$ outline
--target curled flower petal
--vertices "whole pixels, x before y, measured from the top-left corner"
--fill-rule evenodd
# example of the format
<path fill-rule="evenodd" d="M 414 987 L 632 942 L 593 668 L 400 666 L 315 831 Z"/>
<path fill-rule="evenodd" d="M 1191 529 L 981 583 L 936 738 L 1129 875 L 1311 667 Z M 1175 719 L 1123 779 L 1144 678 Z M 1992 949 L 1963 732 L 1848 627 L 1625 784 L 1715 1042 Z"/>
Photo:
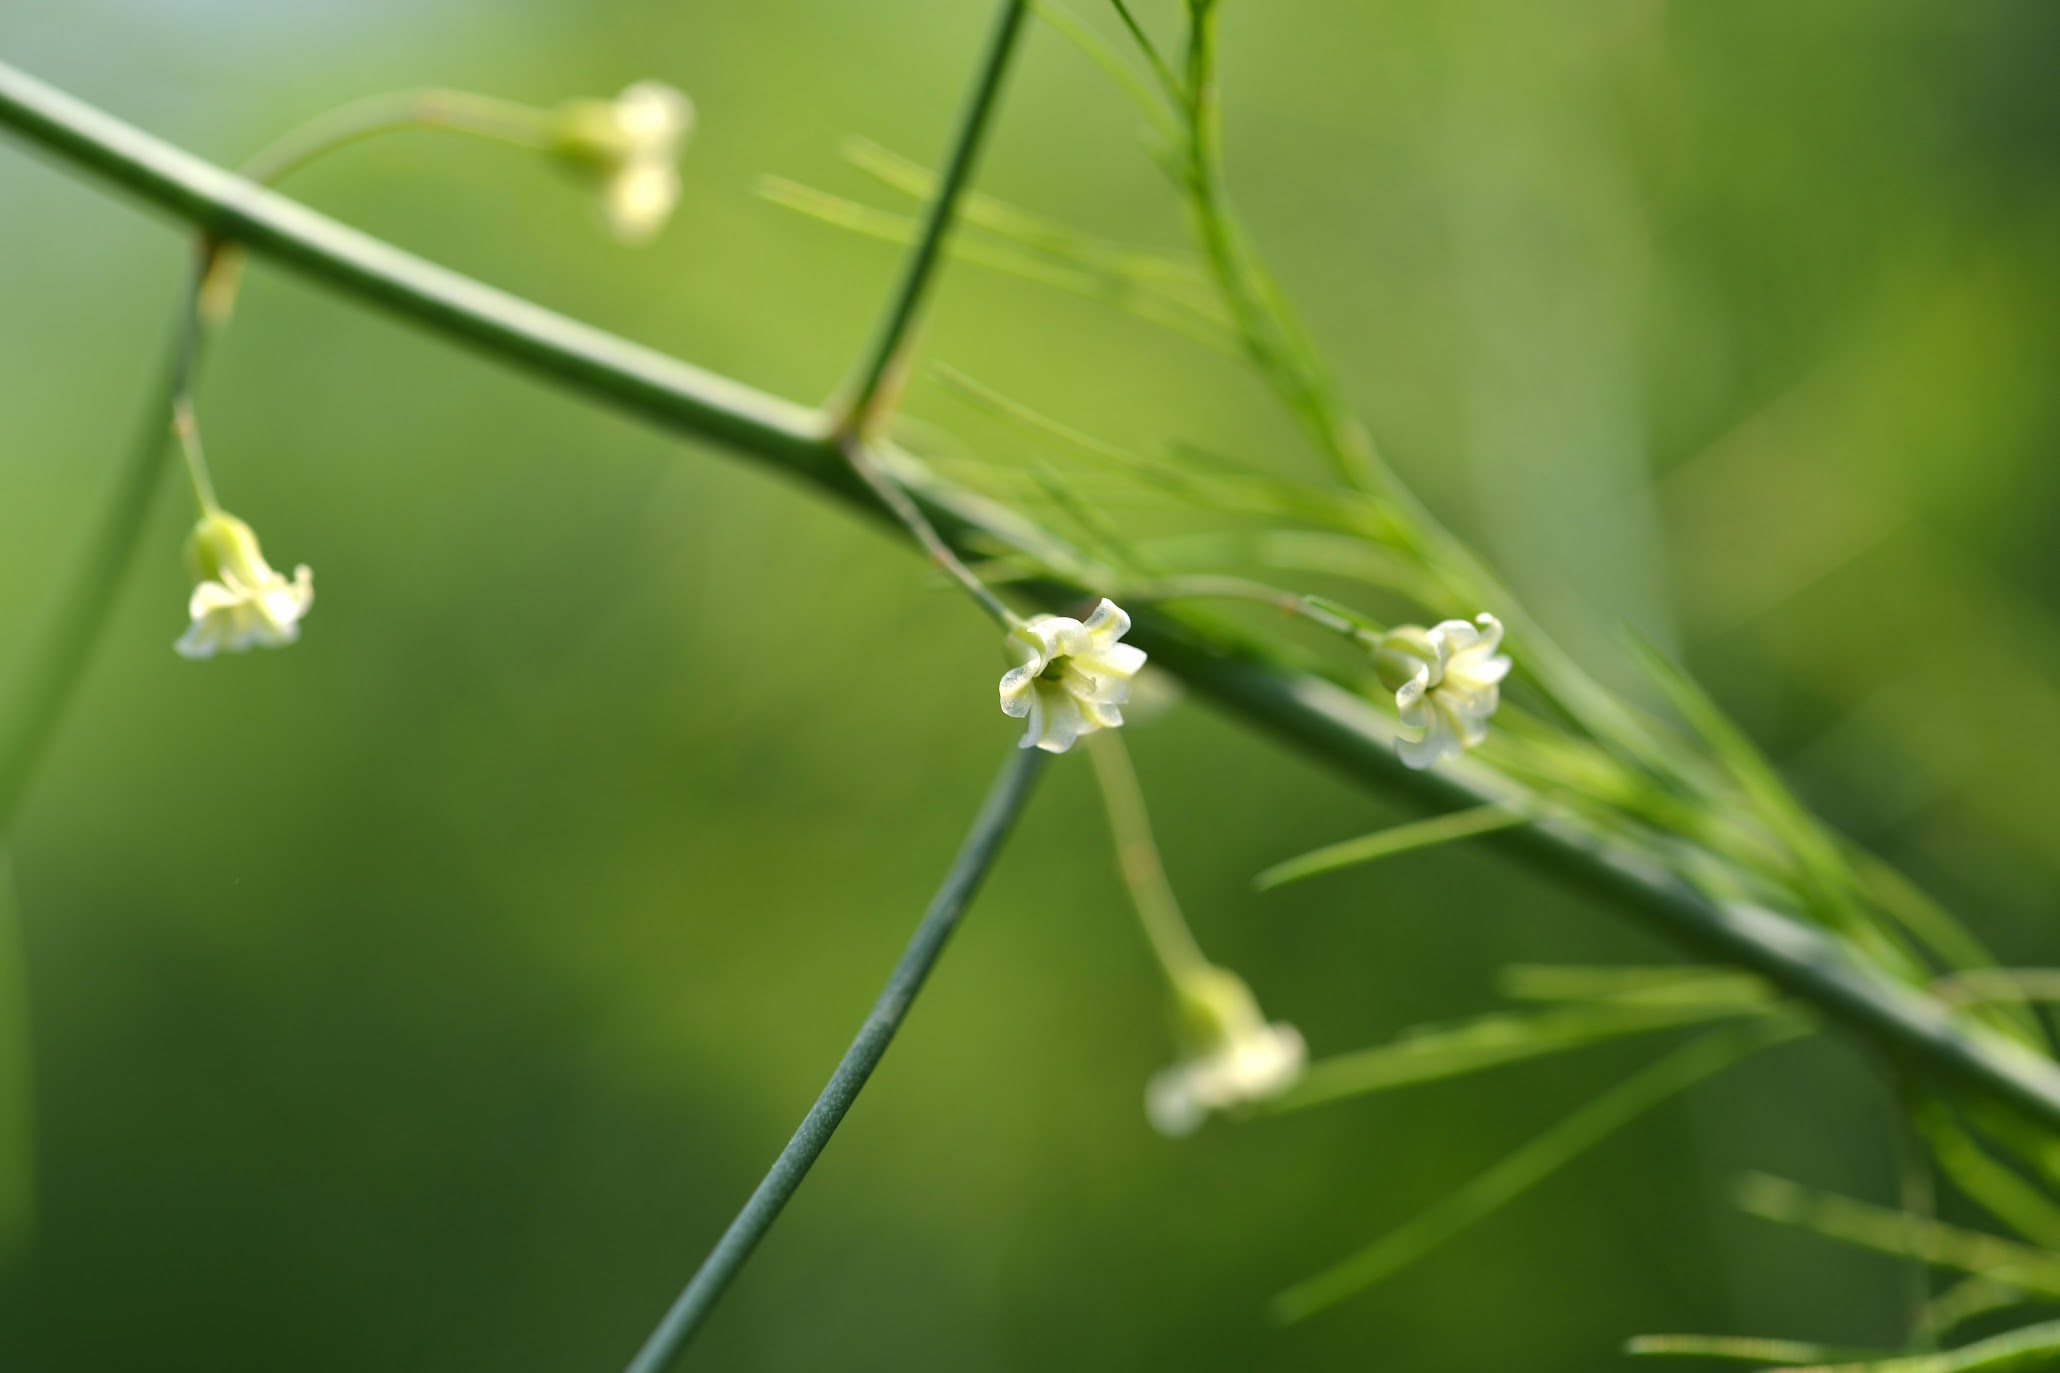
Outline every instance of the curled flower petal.
<path fill-rule="evenodd" d="M 1428 629 L 1405 625 L 1387 633 L 1376 647 L 1375 658 L 1383 682 L 1394 691 L 1399 723 L 1398 753 L 1406 765 L 1420 770 L 1481 743 L 1487 736 L 1489 720 L 1499 705 L 1499 684 L 1510 671 L 1511 659 L 1497 652 L 1504 632 L 1496 617 L 1483 613 L 1473 622 L 1447 619 Z"/>
<path fill-rule="evenodd" d="M 1123 639 L 1131 627 L 1131 620 L 1127 613 L 1109 599 L 1103 597 L 1082 627 L 1097 644 L 1113 644 Z"/>

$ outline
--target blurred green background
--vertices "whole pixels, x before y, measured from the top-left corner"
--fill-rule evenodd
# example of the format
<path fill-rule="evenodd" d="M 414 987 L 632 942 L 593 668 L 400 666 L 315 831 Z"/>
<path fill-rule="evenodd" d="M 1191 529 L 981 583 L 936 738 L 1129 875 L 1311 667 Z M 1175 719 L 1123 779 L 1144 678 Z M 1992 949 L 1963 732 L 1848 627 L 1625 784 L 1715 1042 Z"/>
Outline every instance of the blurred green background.
<path fill-rule="evenodd" d="M 992 634 L 900 549 L 776 478 L 597 412 L 259 265 L 201 397 L 220 489 L 280 563 L 311 562 L 321 594 L 300 647 L 201 665 L 181 662 L 183 496 L 167 481 L 151 540 L 15 838 L 34 1086 L 34 1204 L 0 1262 L 0 1366 L 10 1369 L 611 1369 L 625 1361 L 813 1097 L 931 890 L 1014 727 L 994 712 Z M 1974 917 L 2008 963 L 2052 958 L 2060 787 L 2056 363 L 2060 365 L 2060 10 L 2043 0 L 1682 0 L 1224 1 L 1230 177 L 1256 231 L 1399 467 L 1609 676 L 1622 618 L 1674 644 L 1825 810 Z M 1263 1299 L 1394 1225 L 1655 1052 L 1649 1043 L 1164 1142 L 1142 1120 L 1142 1084 L 1169 1055 L 1155 978 L 1115 880 L 1086 768 L 1059 766 L 876 1083 L 707 1332 L 696 1367 L 762 1369 L 1609 1368 L 1623 1335 L 1667 1328 L 1893 1342 L 1904 1298 L 1896 1269 L 1734 1216 L 1724 1193 L 1747 1164 L 1880 1199 L 1893 1190 L 1889 1098 L 1876 1064 L 1837 1042 L 1781 1051 L 1665 1111 L 1400 1279 L 1296 1330 L 1268 1327 Z M 896 257 L 757 200 L 762 172 L 892 204 L 836 155 L 847 132 L 934 160 L 986 20 L 962 3 L 11 0 L 0 12 L 4 58 L 205 155 L 233 162 L 294 122 L 363 93 L 435 82 L 545 103 L 657 76 L 690 90 L 703 114 L 675 224 L 648 252 L 614 247 L 579 187 L 509 151 L 421 135 L 355 149 L 295 180 L 310 203 L 471 273 L 788 396 L 823 396 L 866 337 Z M 1475 849 L 1434 852 L 1255 899 L 1258 867 L 1406 816 L 1188 704 L 1130 738 L 1200 939 L 1325 1054 L 1490 1006 L 1500 963 L 1673 958 L 1619 916 Z M 0 155 L 0 643 L 14 642 L 131 431 L 168 323 L 183 248 L 174 229 L 10 144 Z M 1097 306 L 961 267 L 938 300 L 927 353 L 1083 427 L 1141 447 L 1175 434 L 1300 472 L 1310 468 L 1253 380 L 1224 359 Z M 982 184 L 1101 233 L 1174 246 L 1181 223 L 1120 99 L 1070 48 L 1039 31 L 1017 75 Z M 911 415 L 1000 462 L 1021 453 L 941 386 L 918 382 Z"/>

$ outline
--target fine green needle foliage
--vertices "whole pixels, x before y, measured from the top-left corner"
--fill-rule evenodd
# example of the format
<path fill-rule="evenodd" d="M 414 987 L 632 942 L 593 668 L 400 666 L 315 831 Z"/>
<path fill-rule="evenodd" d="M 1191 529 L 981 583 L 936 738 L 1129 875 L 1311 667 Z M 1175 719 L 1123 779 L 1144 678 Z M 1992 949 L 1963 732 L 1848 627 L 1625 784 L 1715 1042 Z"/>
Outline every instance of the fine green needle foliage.
<path fill-rule="evenodd" d="M 1737 1194 L 1738 1205 L 1751 1214 L 1864 1249 L 1918 1260 L 2045 1296 L 2060 1297 L 2060 1254 L 1943 1223 L 1934 1219 L 1809 1189 L 1787 1180 L 1756 1173 L 1741 1179 Z"/>
<path fill-rule="evenodd" d="M 1043 249 L 1006 235 L 961 232 L 950 241 L 948 252 L 956 260 L 1008 274 L 1112 306 L 1217 349 L 1233 349 L 1234 339 L 1210 309 L 1167 287 L 1156 274 L 1138 272 L 1090 253 Z M 915 217 L 878 209 L 773 175 L 759 181 L 759 194 L 771 203 L 827 225 L 887 243 L 914 245 L 922 228 Z"/>
<path fill-rule="evenodd" d="M 1965 1195 L 1979 1204 L 2023 1238 L 2048 1249 L 2060 1249 L 2060 1203 L 1990 1151 L 1944 1102 L 1928 1098 L 1914 1105 L 1915 1120 L 1943 1174 Z"/>
<path fill-rule="evenodd" d="M 1254 877 L 1254 888 L 1264 891 L 1323 874 L 1335 872 L 1410 851 L 1455 842 L 1525 823 L 1530 817 L 1522 811 L 1495 807 L 1482 807 L 1399 826 L 1324 847 L 1267 868 Z"/>
<path fill-rule="evenodd" d="M 1628 637 L 1633 657 L 1708 746 L 1713 756 L 1730 774 L 1764 822 L 1778 835 L 1791 854 L 1820 919 L 1849 934 L 1865 938 L 1894 957 L 1895 951 L 1884 947 L 1878 928 L 1868 922 L 1855 903 L 1858 881 L 1837 846 L 1818 821 L 1806 811 L 1764 756 L 1687 675 L 1666 660 L 1649 642 L 1632 632 Z"/>
<path fill-rule="evenodd" d="M 1775 1366 L 1803 1366 L 1886 1356 L 1872 1351 L 1858 1351 L 1798 1341 L 1764 1338 L 1685 1335 L 1648 1335 L 1635 1337 L 1626 1343 L 1625 1351 L 1631 1355 L 1690 1358 Z"/>
<path fill-rule="evenodd" d="M 2056 1299 L 2036 1296 L 2008 1284 L 1978 1277 L 1963 1279 L 1927 1302 L 1917 1324 L 1917 1334 L 1933 1344 L 1952 1334 L 1969 1322 L 2000 1312 L 2027 1307 L 2056 1305 Z"/>
<path fill-rule="evenodd" d="M 1566 1006 L 1535 1013 L 1497 1013 L 1451 1025 L 1426 1025 L 1403 1031 L 1394 1042 L 1318 1061 L 1310 1067 L 1300 1084 L 1273 1104 L 1273 1110 L 1292 1110 L 1363 1094 L 1456 1077 L 1507 1064 L 1545 1057 L 1603 1042 L 1771 1011 L 1764 1002 L 1682 1000 L 1672 1004 L 1625 1002 Z"/>
<path fill-rule="evenodd" d="M 1168 157 L 1182 135 L 1174 108 L 1178 100 L 1178 82 L 1132 20 L 1126 5 L 1115 6 L 1132 32 L 1150 54 L 1158 84 L 1151 85 L 1097 33 L 1070 10 L 1052 0 L 1042 0 L 1033 7 L 1039 19 L 1076 48 L 1117 85 L 1132 102 L 1161 141 L 1160 156 Z"/>
<path fill-rule="evenodd" d="M 962 199 L 960 212 L 965 224 L 1068 264 L 1160 291 L 1224 328 L 1232 323 L 1212 293 L 1205 268 L 1190 257 L 1107 240 L 984 193 L 971 192 Z M 841 146 L 846 161 L 889 187 L 918 200 L 928 200 L 936 191 L 936 177 L 932 171 L 871 141 L 852 137 Z"/>
<path fill-rule="evenodd" d="M 1763 980 L 1747 975 L 1706 967 L 1596 967 L 1565 965 L 1516 964 L 1501 969 L 1498 981 L 1503 994 L 1517 1001 L 1597 1001 L 1611 1004 L 1672 1006 L 1763 1003 L 1771 999 L 1771 991 Z"/>
<path fill-rule="evenodd" d="M 1805 1366 L 1805 1373 L 1997 1373 L 2031 1373 L 2060 1366 L 2060 1320 L 2021 1328 L 1948 1351 L 1855 1361 L 1824 1362 Z"/>
<path fill-rule="evenodd" d="M 1773 1024 L 1712 1032 L 1659 1060 L 1543 1131 L 1481 1175 L 1360 1252 L 1279 1294 L 1270 1307 L 1276 1319 L 1289 1322 L 1302 1320 L 1391 1277 L 1500 1210 L 1615 1133 L 1664 1102 L 1756 1052 L 1806 1032 L 1801 1025 L 1785 1020 Z"/>

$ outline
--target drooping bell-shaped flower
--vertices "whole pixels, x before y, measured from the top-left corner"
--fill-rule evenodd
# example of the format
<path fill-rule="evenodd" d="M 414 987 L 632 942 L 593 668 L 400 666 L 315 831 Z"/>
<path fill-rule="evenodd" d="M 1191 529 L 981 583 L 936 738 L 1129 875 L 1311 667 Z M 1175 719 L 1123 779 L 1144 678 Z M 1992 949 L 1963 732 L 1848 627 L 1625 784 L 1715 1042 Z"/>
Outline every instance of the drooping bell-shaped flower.
<path fill-rule="evenodd" d="M 256 535 L 247 523 L 218 509 L 201 517 L 188 539 L 187 556 L 196 585 L 189 602 L 190 627 L 174 646 L 177 652 L 190 659 L 207 659 L 219 652 L 240 652 L 253 647 L 280 647 L 297 641 L 300 621 L 308 612 L 313 598 L 310 568 L 300 564 L 290 581 L 265 561 Z"/>
<path fill-rule="evenodd" d="M 556 112 L 551 145 L 559 155 L 600 178 L 605 216 L 617 237 L 633 245 L 650 241 L 666 223 L 681 193 L 677 161 L 695 120 L 692 103 L 683 92 L 656 80 L 633 83 L 612 101 L 584 100 L 569 102 Z"/>
<path fill-rule="evenodd" d="M 1152 1077 L 1146 1092 L 1146 1117 L 1161 1134 L 1176 1137 L 1193 1133 L 1211 1113 L 1231 1112 L 1280 1095 L 1300 1078 L 1306 1063 L 1306 1045 L 1298 1029 L 1284 1022 L 1267 1022 L 1249 988 L 1237 975 L 1217 966 L 1206 966 L 1180 971 L 1175 980 L 1177 1026 L 1186 1056 Z"/>
<path fill-rule="evenodd" d="M 1063 616 L 1040 616 L 1011 632 L 1007 645 L 1019 661 L 999 681 L 1000 706 L 1004 713 L 1028 722 L 1021 747 L 1037 747 L 1053 753 L 1065 753 L 1080 735 L 1123 724 L 1120 706 L 1129 699 L 1132 681 L 1147 659 L 1143 650 L 1120 642 L 1131 626 L 1129 616 L 1111 601 L 1104 598 L 1085 622 Z"/>
<path fill-rule="evenodd" d="M 1406 765 L 1421 770 L 1478 744 L 1486 737 L 1488 721 L 1499 705 L 1499 685 L 1510 669 L 1511 659 L 1497 652 L 1504 631 L 1495 616 L 1483 613 L 1473 622 L 1446 620 L 1427 630 L 1417 626 L 1401 626 L 1382 636 L 1374 655 L 1383 686 L 1394 692 L 1401 728 L 1398 752 Z"/>

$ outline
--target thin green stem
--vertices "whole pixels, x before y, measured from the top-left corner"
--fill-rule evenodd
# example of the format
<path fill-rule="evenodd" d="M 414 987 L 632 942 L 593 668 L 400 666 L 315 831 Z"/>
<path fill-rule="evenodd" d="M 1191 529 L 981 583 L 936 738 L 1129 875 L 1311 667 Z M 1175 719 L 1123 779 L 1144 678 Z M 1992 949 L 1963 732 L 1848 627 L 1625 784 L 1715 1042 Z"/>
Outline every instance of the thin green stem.
<path fill-rule="evenodd" d="M 915 242 L 835 432 L 838 447 L 853 470 L 888 512 L 901 522 L 933 561 L 1002 626 L 1012 628 L 1023 623 L 965 564 L 867 443 L 884 430 L 905 381 L 913 332 L 923 304 L 941 265 L 961 199 L 968 189 L 1009 63 L 1030 8 L 1026 0 L 1001 0 L 980 67 L 959 118 L 951 153 L 927 207 Z"/>
<path fill-rule="evenodd" d="M 1167 98 L 1177 105 L 1184 99 L 1184 93 L 1179 79 L 1140 23 L 1125 0 L 1111 0 L 1112 5 L 1124 26 L 1145 57 Z"/>
<path fill-rule="evenodd" d="M 420 129 L 461 133 L 526 149 L 539 149 L 549 145 L 551 111 L 470 92 L 439 88 L 425 88 L 374 95 L 339 107 L 311 119 L 270 144 L 243 165 L 243 174 L 253 181 L 270 185 L 313 160 L 368 138 L 399 130 Z"/>
<path fill-rule="evenodd" d="M 1336 397 L 1327 376 L 1303 342 L 1299 328 L 1280 306 L 1280 295 L 1247 246 L 1224 189 L 1221 118 L 1216 79 L 1215 4 L 1191 3 L 1185 82 L 1176 84 L 1184 97 L 1187 134 L 1183 172 L 1184 188 L 1198 237 L 1230 311 L 1239 324 L 1252 359 L 1347 484 L 1362 491 L 1389 494 L 1394 482 L 1384 481 L 1363 430 Z"/>
<path fill-rule="evenodd" d="M 882 465 L 878 455 L 856 438 L 844 438 L 841 443 L 850 466 L 868 486 L 884 508 L 905 527 L 934 564 L 952 578 L 985 612 L 1007 630 L 1025 623 L 963 561 L 905 489 Z"/>
<path fill-rule="evenodd" d="M 1176 95 L 1171 101 L 1147 82 L 1089 26 L 1070 11 L 1049 0 L 1033 0 L 1033 10 L 1053 31 L 1080 51 L 1122 89 L 1168 147 L 1177 147 L 1183 136 L 1174 111 L 1179 102 Z"/>
<path fill-rule="evenodd" d="M 956 136 L 935 192 L 927 208 L 917 242 L 907 260 L 898 285 L 859 370 L 839 427 L 856 435 L 879 433 L 892 399 L 889 394 L 894 374 L 905 367 L 910 337 L 942 259 L 943 248 L 953 226 L 959 199 L 970 183 L 1008 66 L 1030 8 L 1026 0 L 1001 0 L 972 89 L 958 119 Z"/>
<path fill-rule="evenodd" d="M 1919 1119 L 1925 1103 L 1920 1087 L 1909 1072 L 1892 1062 L 1888 1065 L 1895 1091 L 1896 1107 L 1891 1125 L 1898 1178 L 1898 1205 L 1908 1220 L 1913 1251 L 1920 1226 L 1937 1218 L 1936 1188 L 1925 1143 L 1919 1132 Z M 1905 1299 L 1913 1344 L 1925 1352 L 1937 1346 L 1925 1320 L 1934 1296 L 1929 1267 L 1912 1253 L 1902 1263 Z"/>
<path fill-rule="evenodd" d="M 364 301 L 593 400 L 699 439 L 729 446 L 880 519 L 891 514 L 853 469 L 814 412 L 660 354 L 426 262 L 249 183 L 0 63 L 0 122 L 51 154 L 90 171 L 173 214 Z M 1486 839 L 1615 902 L 1688 947 L 1748 969 L 1880 1042 L 1904 1048 L 1931 1073 L 1984 1091 L 2049 1131 L 2060 1130 L 2060 1067 L 1952 1014 L 1935 1000 L 1864 965 L 1840 941 L 1767 909 L 1694 891 L 1627 835 L 1558 815 Z M 1194 689 L 1332 770 L 1385 792 L 1403 791 L 1444 809 L 1524 800 L 1524 790 L 1469 762 L 1420 772 L 1404 768 L 1394 754 L 1394 723 L 1361 694 L 1318 676 L 1288 669 L 1222 625 L 1167 611 L 1136 614 L 1131 639 Z M 942 537 L 957 550 L 1004 548 L 1054 572 L 1039 594 L 1078 595 L 1105 572 L 1029 521 L 932 475 L 917 474 L 902 483 Z M 10 734 L 0 734 L 0 821 L 11 803 Z"/>
<path fill-rule="evenodd" d="M 460 133 L 535 151 L 549 145 L 551 114 L 546 110 L 474 93 L 438 87 L 374 95 L 319 114 L 267 145 L 243 164 L 240 174 L 254 183 L 271 186 L 314 160 L 376 136 L 413 129 Z M 232 307 L 236 286 L 236 256 L 226 241 L 203 234 L 198 245 L 202 268 L 196 301 L 202 329 L 225 320 Z"/>
<path fill-rule="evenodd" d="M 82 534 L 0 680 L 0 835 L 10 834 L 24 794 L 90 657 L 137 547 L 162 471 L 174 382 L 167 375 L 145 408 L 142 426 L 123 461 L 109 477 Z M 190 283 L 181 298 L 191 298 Z"/>
<path fill-rule="evenodd" d="M 172 431 L 184 460 L 183 464 L 199 513 L 203 517 L 219 513 L 220 508 L 205 458 L 190 395 L 182 390 L 172 397 Z"/>
<path fill-rule="evenodd" d="M 35 1114 L 33 1028 L 25 963 L 25 938 L 9 852 L 0 848 L 0 1269 L 6 1268 L 28 1251 L 34 1228 L 36 1187 Z"/>
<path fill-rule="evenodd" d="M 1146 937 L 1170 983 L 1178 983 L 1183 976 L 1205 969 L 1209 965 L 1181 911 L 1158 850 L 1138 777 L 1122 740 L 1114 731 L 1101 731 L 1085 740 L 1110 824 L 1119 869 Z"/>
<path fill-rule="evenodd" d="M 9 833 L 20 801 L 98 640 L 143 530 L 168 437 L 177 441 L 195 502 L 203 515 L 220 509 L 192 413 L 194 384 L 213 322 L 225 317 L 233 289 L 231 235 L 217 235 L 201 224 L 158 386 L 145 406 L 141 431 L 123 464 L 112 474 L 85 534 L 0 682 L 0 836 Z M 460 92 L 427 90 L 358 101 L 307 123 L 264 149 L 247 166 L 251 181 L 275 181 L 319 155 L 370 136 L 409 127 L 437 127 L 511 139 L 522 120 L 541 123 L 543 112 Z M 26 79 L 2 68 L 0 79 Z"/>
<path fill-rule="evenodd" d="M 862 1025 L 819 1096 L 761 1182 L 628 1367 L 628 1373 L 660 1373 L 674 1364 L 809 1172 L 881 1060 L 981 882 L 993 864 L 1047 757 L 1041 750 L 1021 749 L 1012 753 L 989 792 L 958 855 Z"/>

